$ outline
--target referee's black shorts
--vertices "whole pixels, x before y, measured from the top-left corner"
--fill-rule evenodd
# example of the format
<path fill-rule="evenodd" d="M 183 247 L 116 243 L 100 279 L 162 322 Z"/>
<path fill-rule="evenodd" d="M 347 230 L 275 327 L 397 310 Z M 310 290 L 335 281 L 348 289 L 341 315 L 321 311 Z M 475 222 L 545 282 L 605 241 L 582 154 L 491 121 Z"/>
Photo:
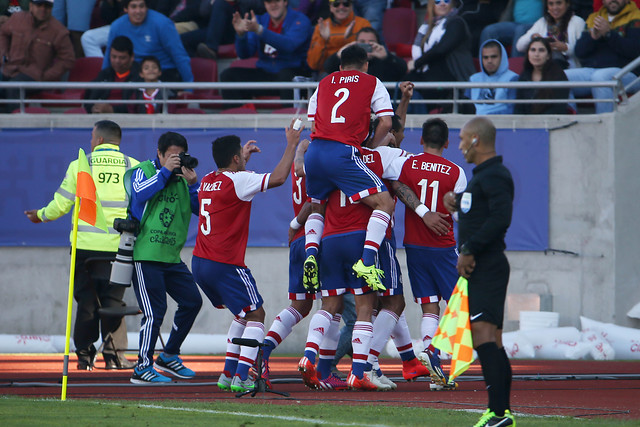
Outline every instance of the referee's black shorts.
<path fill-rule="evenodd" d="M 469 307 L 470 321 L 485 321 L 497 325 L 498 329 L 502 329 L 507 288 L 510 272 L 510 267 L 507 258 L 503 252 L 484 253 L 475 257 L 476 265 L 474 270 L 468 280 Z"/>

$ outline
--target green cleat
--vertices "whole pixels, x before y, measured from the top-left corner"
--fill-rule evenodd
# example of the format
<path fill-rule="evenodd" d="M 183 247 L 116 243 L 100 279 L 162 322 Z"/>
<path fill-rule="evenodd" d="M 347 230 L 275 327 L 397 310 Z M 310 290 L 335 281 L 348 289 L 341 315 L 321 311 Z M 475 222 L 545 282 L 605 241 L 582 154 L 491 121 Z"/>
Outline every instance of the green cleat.
<path fill-rule="evenodd" d="M 304 264 L 303 281 L 303 285 L 307 292 L 314 293 L 319 291 L 320 287 L 320 283 L 318 277 L 318 265 L 316 259 L 314 255 L 309 255 L 305 261 Z"/>
<path fill-rule="evenodd" d="M 487 409 L 482 415 L 480 419 L 474 426 L 475 427 L 482 427 L 486 426 L 489 421 L 493 418 L 495 417 L 495 413 L 489 409 Z"/>
<path fill-rule="evenodd" d="M 223 391 L 230 391 L 231 389 L 231 384 L 232 378 L 227 377 L 223 371 L 220 376 L 217 383 L 218 388 Z"/>
<path fill-rule="evenodd" d="M 361 258 L 352 266 L 353 270 L 358 278 L 362 277 L 371 289 L 375 291 L 386 291 L 386 287 L 381 283 L 380 277 L 384 277 L 384 273 L 383 270 L 379 269 L 374 265 L 370 266 L 365 266 Z"/>
<path fill-rule="evenodd" d="M 235 375 L 232 380 L 230 387 L 232 392 L 242 392 L 253 391 L 255 388 L 255 382 L 253 379 L 249 378 L 243 381 L 238 375 Z"/>
<path fill-rule="evenodd" d="M 496 414 L 488 409 L 482 416 L 480 420 L 473 427 L 497 427 L 516 426 L 515 418 L 509 410 L 505 410 L 504 415 L 501 417 L 496 416 Z"/>

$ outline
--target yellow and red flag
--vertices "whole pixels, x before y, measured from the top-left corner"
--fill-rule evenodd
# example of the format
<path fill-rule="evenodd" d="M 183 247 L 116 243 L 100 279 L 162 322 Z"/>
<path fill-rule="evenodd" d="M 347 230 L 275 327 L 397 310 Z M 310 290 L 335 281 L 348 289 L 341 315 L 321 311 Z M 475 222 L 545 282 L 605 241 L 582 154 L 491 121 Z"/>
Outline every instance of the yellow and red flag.
<path fill-rule="evenodd" d="M 434 346 L 442 351 L 452 355 L 452 360 L 450 370 L 449 379 L 452 380 L 463 373 L 473 361 L 473 347 L 469 316 L 468 293 L 468 281 L 464 277 L 460 277 L 456 285 L 432 342 Z"/>
<path fill-rule="evenodd" d="M 97 193 L 95 183 L 92 177 L 91 170 L 89 166 L 87 158 L 83 149 L 79 149 L 78 162 L 78 169 L 76 187 L 76 195 L 80 201 L 80 206 L 78 218 L 90 224 L 107 232 L 108 230 L 105 217 Z"/>

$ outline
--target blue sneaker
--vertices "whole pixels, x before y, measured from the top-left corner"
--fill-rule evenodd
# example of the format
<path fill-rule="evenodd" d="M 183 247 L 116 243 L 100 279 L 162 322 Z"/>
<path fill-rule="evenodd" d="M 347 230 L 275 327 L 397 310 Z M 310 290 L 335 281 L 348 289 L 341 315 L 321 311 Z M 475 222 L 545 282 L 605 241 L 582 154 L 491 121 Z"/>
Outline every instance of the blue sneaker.
<path fill-rule="evenodd" d="M 428 348 L 422 352 L 417 357 L 420 361 L 429 371 L 432 382 L 443 387 L 447 386 L 448 379 L 443 372 L 441 368 L 440 359 L 438 354 L 431 352 Z"/>
<path fill-rule="evenodd" d="M 154 364 L 155 368 L 162 371 L 167 372 L 179 378 L 185 379 L 189 379 L 195 377 L 196 373 L 183 365 L 181 358 L 177 355 L 173 356 L 169 358 L 165 358 L 164 353 L 158 356 Z"/>
<path fill-rule="evenodd" d="M 134 384 L 151 384 L 170 383 L 171 379 L 156 372 L 152 365 L 140 371 L 137 365 L 132 376 L 129 381 Z"/>

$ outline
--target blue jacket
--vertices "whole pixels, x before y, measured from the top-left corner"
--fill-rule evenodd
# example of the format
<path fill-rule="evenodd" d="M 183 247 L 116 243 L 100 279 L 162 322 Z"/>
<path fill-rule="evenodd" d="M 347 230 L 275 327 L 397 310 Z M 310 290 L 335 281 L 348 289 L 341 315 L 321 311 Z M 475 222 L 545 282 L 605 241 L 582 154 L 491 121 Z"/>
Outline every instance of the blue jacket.
<path fill-rule="evenodd" d="M 115 20 L 111 26 L 102 68 L 104 69 L 110 66 L 110 50 L 113 39 L 118 36 L 126 36 L 133 42 L 135 59 L 139 61 L 146 56 L 155 56 L 160 62 L 162 70 L 173 69 L 178 69 L 183 82 L 193 82 L 194 80 L 190 64 L 190 58 L 187 53 L 176 30 L 174 22 L 159 12 L 149 9 L 143 23 L 138 26 L 132 25 L 127 14 Z"/>
<path fill-rule="evenodd" d="M 259 37 L 256 33 L 250 32 L 241 37 L 236 35 L 235 45 L 238 56 L 243 59 L 252 57 L 257 53 L 259 58 L 256 67 L 271 73 L 276 73 L 283 69 L 290 68 L 299 68 L 305 66 L 307 53 L 313 29 L 309 20 L 305 15 L 288 7 L 286 16 L 282 25 L 282 30 L 279 34 L 268 29 L 270 17 L 267 13 L 258 16 L 256 21 L 263 26 L 263 32 Z"/>
<path fill-rule="evenodd" d="M 479 49 L 480 66 L 481 71 L 472 75 L 469 80 L 473 82 L 487 83 L 492 82 L 504 82 L 517 81 L 518 75 L 509 69 L 508 56 L 504 46 L 496 40 L 487 40 Z M 501 61 L 498 69 L 493 75 L 489 75 L 484 72 L 482 61 L 482 49 L 487 42 L 495 41 L 501 46 Z M 479 101 L 489 99 L 501 100 L 504 99 L 516 99 L 516 89 L 497 88 L 493 89 L 485 88 L 473 88 L 467 91 L 467 95 L 470 99 Z M 507 114 L 513 114 L 514 105 L 505 103 L 475 103 L 476 115 Z"/>

